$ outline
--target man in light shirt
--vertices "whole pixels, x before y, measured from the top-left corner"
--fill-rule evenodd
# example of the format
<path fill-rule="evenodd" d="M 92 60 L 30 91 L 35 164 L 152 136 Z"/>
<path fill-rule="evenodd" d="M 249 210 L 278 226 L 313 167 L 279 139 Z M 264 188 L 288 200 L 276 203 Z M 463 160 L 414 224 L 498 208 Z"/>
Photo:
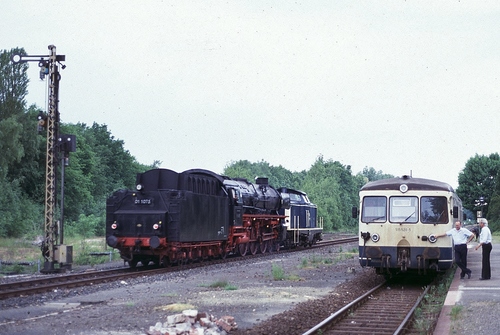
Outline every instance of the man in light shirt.
<path fill-rule="evenodd" d="M 443 234 L 438 235 L 434 236 L 437 238 L 447 236 L 451 236 L 453 240 L 454 244 L 455 256 L 455 262 L 461 270 L 460 278 L 463 279 L 466 274 L 470 280 L 471 276 L 471 270 L 467 268 L 467 244 L 476 236 L 467 229 L 461 227 L 461 222 L 456 220 L 455 224 L 455 228 L 450 230 Z"/>
<path fill-rule="evenodd" d="M 482 247 L 482 271 L 481 275 L 480 280 L 489 280 L 491 277 L 490 259 L 490 255 L 492 250 L 492 237 L 490 229 L 488 227 L 488 223 L 487 219 L 483 218 L 478 218 L 478 222 L 481 229 L 479 244 L 475 249 L 477 250 L 480 247 Z"/>

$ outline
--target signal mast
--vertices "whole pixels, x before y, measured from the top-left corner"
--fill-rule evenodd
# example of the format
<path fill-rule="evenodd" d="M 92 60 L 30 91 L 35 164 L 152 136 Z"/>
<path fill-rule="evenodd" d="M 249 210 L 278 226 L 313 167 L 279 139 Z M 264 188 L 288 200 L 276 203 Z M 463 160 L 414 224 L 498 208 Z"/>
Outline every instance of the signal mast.
<path fill-rule="evenodd" d="M 71 269 L 72 261 L 72 246 L 63 244 L 63 218 L 64 196 L 64 167 L 68 164 L 69 152 L 76 152 L 76 135 L 59 135 L 60 116 L 58 108 L 59 96 L 59 82 L 61 77 L 59 71 L 59 64 L 64 70 L 66 66 L 60 63 L 65 61 L 65 55 L 56 55 L 56 49 L 55 45 L 48 45 L 49 55 L 12 55 L 11 60 L 14 64 L 37 61 L 40 68 L 40 79 L 43 80 L 47 74 L 49 82 L 48 102 L 48 114 L 40 112 L 38 116 L 38 130 L 47 129 L 46 170 L 45 201 L 44 239 L 42 243 L 42 253 L 44 261 L 43 273 L 63 272 Z M 58 161 L 60 154 L 62 159 L 61 170 L 61 212 L 59 221 L 55 221 L 55 214 L 57 195 L 56 184 Z"/>

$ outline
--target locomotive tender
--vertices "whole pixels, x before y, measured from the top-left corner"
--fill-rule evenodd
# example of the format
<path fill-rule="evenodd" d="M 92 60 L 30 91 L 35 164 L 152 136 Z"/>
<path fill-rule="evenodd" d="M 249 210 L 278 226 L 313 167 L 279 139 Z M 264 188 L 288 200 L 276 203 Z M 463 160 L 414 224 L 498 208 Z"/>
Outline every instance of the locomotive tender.
<path fill-rule="evenodd" d="M 375 267 L 377 273 L 389 276 L 399 272 L 413 271 L 426 274 L 428 270 L 437 271 L 446 270 L 452 266 L 454 259 L 453 242 L 451 238 L 436 239 L 435 235 L 441 234 L 453 228 L 455 222 L 463 217 L 462 202 L 451 186 L 445 183 L 433 180 L 403 176 L 404 177 L 379 180 L 367 183 L 360 189 L 360 212 L 357 207 L 353 207 L 353 217 L 357 218 L 359 213 L 359 258 L 361 266 Z"/>
<path fill-rule="evenodd" d="M 166 169 L 153 169 L 137 175 L 136 190 L 118 190 L 107 199 L 106 218 L 106 239 L 108 245 L 119 250 L 121 256 L 133 268 L 139 263 L 146 265 L 151 261 L 158 265 L 166 266 L 193 260 L 201 260 L 211 257 L 226 257 L 230 252 L 242 255 L 278 250 L 287 238 L 287 227 L 282 224 L 287 215 L 282 211 L 290 209 L 290 197 L 288 192 L 280 192 L 268 184 L 267 178 L 257 178 L 255 185 L 245 179 L 231 178 L 203 169 L 193 169 L 179 173 Z M 311 225 L 316 228 L 315 216 Z"/>

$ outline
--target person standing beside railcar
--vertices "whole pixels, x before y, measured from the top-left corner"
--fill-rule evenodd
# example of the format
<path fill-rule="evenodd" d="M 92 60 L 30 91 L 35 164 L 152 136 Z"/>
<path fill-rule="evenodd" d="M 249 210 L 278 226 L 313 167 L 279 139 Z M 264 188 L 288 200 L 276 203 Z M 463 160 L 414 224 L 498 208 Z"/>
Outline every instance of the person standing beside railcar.
<path fill-rule="evenodd" d="M 471 270 L 467 268 L 467 244 L 476 236 L 472 232 L 465 228 L 461 227 L 461 222 L 456 220 L 455 224 L 455 228 L 450 230 L 443 234 L 438 235 L 434 236 L 437 238 L 447 236 L 451 236 L 453 240 L 454 244 L 455 256 L 455 263 L 460 267 L 461 271 L 460 278 L 463 279 L 466 274 L 470 280 L 471 274 Z"/>
<path fill-rule="evenodd" d="M 481 275 L 480 280 L 489 280 L 491 277 L 490 259 L 490 255 L 492 250 L 492 237 L 491 232 L 489 228 L 487 219 L 483 218 L 480 218 L 477 220 L 481 229 L 480 236 L 479 245 L 476 246 L 476 251 L 480 247 L 482 247 L 482 271 Z"/>

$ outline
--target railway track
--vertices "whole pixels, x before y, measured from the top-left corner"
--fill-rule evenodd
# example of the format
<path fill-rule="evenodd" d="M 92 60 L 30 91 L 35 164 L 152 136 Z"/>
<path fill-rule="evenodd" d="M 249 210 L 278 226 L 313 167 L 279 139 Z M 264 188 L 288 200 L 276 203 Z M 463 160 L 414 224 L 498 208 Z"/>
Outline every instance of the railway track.
<path fill-rule="evenodd" d="M 272 253 L 248 255 L 242 257 L 229 257 L 225 259 L 218 259 L 182 265 L 182 266 L 162 268 L 138 267 L 134 269 L 126 268 L 70 274 L 63 274 L 45 277 L 39 277 L 32 279 L 0 284 L 0 300 L 6 299 L 14 297 L 25 296 L 51 291 L 92 285 L 143 276 L 149 276 L 164 273 L 178 271 L 226 262 L 240 261 L 244 259 L 250 259 L 269 256 Z M 312 249 L 341 244 L 351 243 L 357 241 L 357 237 L 349 237 L 340 239 L 325 241 L 313 246 Z M 293 252 L 311 249 L 295 248 L 295 249 L 280 251 L 281 252 Z"/>
<path fill-rule="evenodd" d="M 417 283 L 411 284 L 391 283 L 385 282 L 372 289 L 357 299 L 353 301 L 303 334 L 304 335 L 351 334 L 374 334 L 378 335 L 393 334 L 403 334 L 409 327 L 414 312 L 428 292 L 430 286 L 423 286 Z"/>

